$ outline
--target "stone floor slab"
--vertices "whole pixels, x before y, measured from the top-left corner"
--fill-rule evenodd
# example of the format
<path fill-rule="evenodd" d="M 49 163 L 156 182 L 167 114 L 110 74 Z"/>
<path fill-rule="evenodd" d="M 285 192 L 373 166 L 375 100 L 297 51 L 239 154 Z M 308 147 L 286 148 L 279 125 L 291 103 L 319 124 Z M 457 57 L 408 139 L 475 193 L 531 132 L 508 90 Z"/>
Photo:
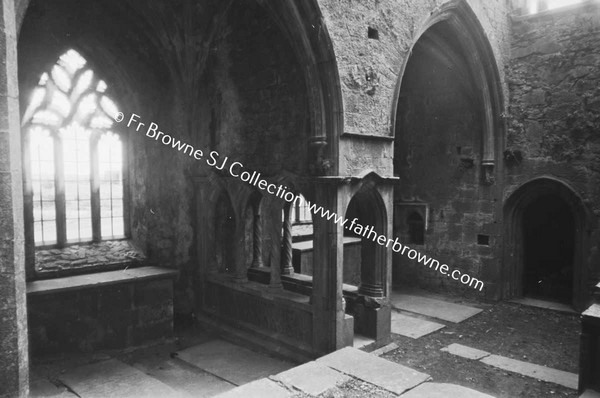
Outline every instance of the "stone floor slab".
<path fill-rule="evenodd" d="M 573 373 L 558 370 L 539 365 L 521 361 L 497 355 L 491 355 L 480 360 L 482 362 L 488 365 L 493 366 L 508 371 L 520 374 L 540 380 L 557 384 L 576 390 L 578 387 L 578 375 Z"/>
<path fill-rule="evenodd" d="M 285 398 L 292 397 L 294 394 L 275 382 L 265 378 L 263 378 L 236 388 L 217 396 L 217 398 Z"/>
<path fill-rule="evenodd" d="M 429 375 L 416 371 L 412 369 L 367 353 L 351 347 L 350 346 L 320 358 L 316 361 L 332 368 L 395 393 L 400 394 L 416 386 L 429 379 Z"/>
<path fill-rule="evenodd" d="M 264 354 L 258 353 L 222 340 L 213 340 L 178 352 L 178 358 L 236 385 L 241 385 L 259 379 L 273 375 L 289 369 L 296 366 L 290 362 L 277 359 Z"/>
<path fill-rule="evenodd" d="M 517 303 L 522 305 L 553 310 L 565 313 L 570 313 L 574 314 L 577 312 L 570 306 L 565 304 L 530 298 L 525 297 L 521 298 L 517 298 L 509 301 L 512 302 Z"/>
<path fill-rule="evenodd" d="M 398 313 L 393 311 L 391 315 L 391 332 L 397 334 L 415 339 L 416 339 L 436 331 L 445 327 L 445 325 L 414 317 Z"/>
<path fill-rule="evenodd" d="M 451 354 L 459 356 L 467 359 L 478 360 L 490 355 L 487 351 L 480 350 L 459 344 L 454 343 L 450 345 L 441 349 L 441 351 L 447 352 Z"/>
<path fill-rule="evenodd" d="M 307 394 L 315 396 L 319 395 L 339 385 L 351 380 L 351 378 L 329 367 L 317 362 L 310 362 L 286 371 L 272 377 L 275 380 L 287 385 L 295 388 Z"/>
<path fill-rule="evenodd" d="M 392 292 L 390 299 L 393 307 L 400 310 L 408 311 L 455 323 L 461 322 L 477 314 L 483 310 L 460 304 L 451 303 L 441 300 L 415 295 Z"/>
<path fill-rule="evenodd" d="M 136 362 L 131 365 L 136 368 L 179 391 L 186 393 L 191 397 L 210 397 L 231 390 L 237 386 L 178 359 L 168 359 L 156 360 L 151 357 L 149 358 L 137 358 Z"/>
<path fill-rule="evenodd" d="M 451 397 L 470 398 L 494 398 L 493 396 L 479 392 L 475 390 L 461 386 L 444 383 L 434 383 L 428 382 L 418 386 L 406 393 L 401 395 L 402 398 L 447 398 Z"/>
<path fill-rule="evenodd" d="M 60 380 L 82 398 L 130 397 L 179 397 L 183 395 L 167 385 L 116 359 L 112 359 L 82 366 L 69 370 L 64 374 L 60 376 Z"/>

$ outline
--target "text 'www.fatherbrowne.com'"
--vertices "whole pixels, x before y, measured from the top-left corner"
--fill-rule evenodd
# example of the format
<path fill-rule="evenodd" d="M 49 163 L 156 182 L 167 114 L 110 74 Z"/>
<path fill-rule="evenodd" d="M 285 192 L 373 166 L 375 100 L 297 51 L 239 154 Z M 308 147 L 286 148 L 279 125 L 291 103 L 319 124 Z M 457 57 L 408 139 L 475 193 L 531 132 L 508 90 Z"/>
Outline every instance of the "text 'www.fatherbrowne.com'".
<path fill-rule="evenodd" d="M 483 282 L 457 269 L 452 269 L 446 264 L 442 264 L 437 260 L 400 243 L 397 237 L 392 239 L 376 232 L 373 226 L 365 226 L 358 223 L 358 219 L 349 220 L 316 204 L 305 200 L 303 196 L 287 190 L 285 186 L 277 185 L 262 178 L 260 172 L 246 170 L 241 162 L 231 161 L 228 157 L 222 158 L 217 151 L 209 151 L 205 157 L 204 151 L 171 136 L 159 130 L 159 126 L 153 122 L 146 126 L 139 115 L 132 113 L 127 122 L 127 127 L 134 128 L 136 132 L 142 132 L 147 137 L 197 160 L 205 160 L 207 165 L 220 171 L 226 170 L 231 176 L 280 198 L 293 205 L 301 205 L 305 202 L 311 214 L 314 214 L 340 225 L 344 228 L 363 238 L 371 240 L 413 260 L 463 284 L 482 291 L 484 286 Z M 123 112 L 118 112 L 115 117 L 116 122 L 122 123 L 125 119 Z"/>

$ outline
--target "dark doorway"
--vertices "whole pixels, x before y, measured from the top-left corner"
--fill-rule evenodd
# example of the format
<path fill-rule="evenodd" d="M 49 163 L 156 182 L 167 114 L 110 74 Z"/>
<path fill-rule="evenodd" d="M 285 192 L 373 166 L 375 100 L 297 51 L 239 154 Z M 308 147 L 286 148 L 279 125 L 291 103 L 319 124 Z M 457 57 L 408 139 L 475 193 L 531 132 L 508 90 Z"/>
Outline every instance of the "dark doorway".
<path fill-rule="evenodd" d="M 523 294 L 532 297 L 562 302 L 570 304 L 573 298 L 573 278 L 575 246 L 575 221 L 573 213 L 569 205 L 557 195 L 544 195 L 535 200 L 524 209 L 523 216 L 524 261 L 523 276 Z"/>

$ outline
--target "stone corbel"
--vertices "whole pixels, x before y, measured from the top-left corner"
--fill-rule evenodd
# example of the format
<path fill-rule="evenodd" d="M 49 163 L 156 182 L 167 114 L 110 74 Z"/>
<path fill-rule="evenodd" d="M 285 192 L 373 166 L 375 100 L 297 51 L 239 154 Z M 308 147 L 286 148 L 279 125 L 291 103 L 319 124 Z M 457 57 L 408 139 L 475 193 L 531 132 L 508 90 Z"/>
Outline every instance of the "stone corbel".
<path fill-rule="evenodd" d="M 327 138 L 324 136 L 318 136 L 309 138 L 309 151 L 310 157 L 309 170 L 312 175 L 327 175 L 331 167 L 331 163 L 329 159 L 325 156 L 325 149 L 327 145 Z"/>
<path fill-rule="evenodd" d="M 494 161 L 488 161 L 490 160 L 486 161 L 483 161 L 481 165 L 482 169 L 482 181 L 484 185 L 493 185 L 495 182 L 495 178 L 494 171 L 495 165 Z"/>

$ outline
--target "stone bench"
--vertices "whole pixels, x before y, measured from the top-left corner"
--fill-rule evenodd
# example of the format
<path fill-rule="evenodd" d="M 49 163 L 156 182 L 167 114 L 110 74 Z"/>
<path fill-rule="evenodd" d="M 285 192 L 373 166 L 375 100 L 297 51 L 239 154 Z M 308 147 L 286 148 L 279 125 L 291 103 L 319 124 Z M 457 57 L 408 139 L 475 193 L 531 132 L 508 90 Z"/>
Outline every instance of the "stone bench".
<path fill-rule="evenodd" d="M 142 267 L 136 268 L 27 282 L 28 317 L 31 354 L 35 356 L 60 353 L 70 351 L 80 351 L 87 352 L 99 349 L 121 348 L 133 345 L 138 345 L 146 341 L 173 336 L 173 279 L 178 275 L 178 271 L 157 267 Z"/>

